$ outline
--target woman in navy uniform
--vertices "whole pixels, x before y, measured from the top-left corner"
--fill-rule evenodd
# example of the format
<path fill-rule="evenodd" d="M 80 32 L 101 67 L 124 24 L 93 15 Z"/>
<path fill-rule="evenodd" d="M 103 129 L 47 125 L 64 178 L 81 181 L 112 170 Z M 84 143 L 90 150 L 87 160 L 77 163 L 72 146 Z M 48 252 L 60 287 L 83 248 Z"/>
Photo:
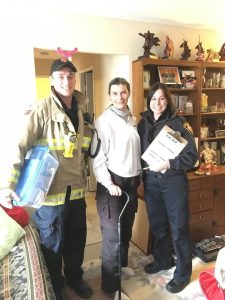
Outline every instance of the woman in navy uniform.
<path fill-rule="evenodd" d="M 138 130 L 141 141 L 142 154 L 147 148 L 165 125 L 169 126 L 173 130 L 179 132 L 183 138 L 187 140 L 187 144 L 178 156 L 162 163 L 156 162 L 152 167 L 145 170 L 143 175 L 144 185 L 144 196 L 151 230 L 153 237 L 153 245 L 152 250 L 154 257 L 154 262 L 145 266 L 145 271 L 150 274 L 169 269 L 174 266 L 174 260 L 172 255 L 171 238 L 172 236 L 173 247 L 176 257 L 176 266 L 172 280 L 167 283 L 166 288 L 169 292 L 176 293 L 181 291 L 190 281 L 192 270 L 192 258 L 191 243 L 189 233 L 189 216 L 188 195 L 189 191 L 188 180 L 186 174 L 187 170 L 193 169 L 198 159 L 198 154 L 191 128 L 185 120 L 177 114 L 168 88 L 164 83 L 155 82 L 149 92 L 147 99 L 147 111 L 141 113 L 142 118 L 138 126 Z M 147 163 L 142 161 L 144 167 L 148 167 Z"/>

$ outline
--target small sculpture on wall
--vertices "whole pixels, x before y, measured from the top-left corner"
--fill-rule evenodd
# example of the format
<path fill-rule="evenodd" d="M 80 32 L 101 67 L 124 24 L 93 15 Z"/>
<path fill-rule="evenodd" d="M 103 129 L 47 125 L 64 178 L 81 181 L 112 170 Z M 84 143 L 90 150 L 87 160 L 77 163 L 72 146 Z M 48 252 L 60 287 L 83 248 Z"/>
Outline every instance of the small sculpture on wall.
<path fill-rule="evenodd" d="M 219 52 L 220 58 L 219 60 L 221 61 L 225 61 L 225 44 L 224 42 Z"/>
<path fill-rule="evenodd" d="M 151 56 L 149 55 L 155 56 L 155 54 L 151 53 L 151 48 L 154 46 L 159 46 L 160 44 L 160 40 L 159 38 L 154 36 L 155 34 L 150 32 L 149 29 L 147 32 L 143 34 L 144 33 L 139 33 L 140 36 L 144 37 L 145 41 L 143 46 L 144 52 L 143 56 L 140 56 L 139 59 L 142 58 L 148 58 Z"/>
<path fill-rule="evenodd" d="M 197 49 L 196 57 L 196 61 L 204 61 L 204 52 L 205 52 L 202 45 L 202 41 L 201 43 L 199 38 L 199 42 L 195 48 L 196 49 Z"/>
<path fill-rule="evenodd" d="M 185 40 L 183 40 L 183 42 L 180 46 L 180 48 L 183 48 L 183 52 L 182 52 L 180 60 L 188 60 L 190 58 L 191 54 L 191 50 L 188 46 L 188 42 Z"/>
<path fill-rule="evenodd" d="M 164 52 L 164 56 L 160 58 L 165 59 L 172 59 L 174 54 L 174 46 L 173 41 L 168 37 L 170 36 L 166 36 L 165 47 Z"/>

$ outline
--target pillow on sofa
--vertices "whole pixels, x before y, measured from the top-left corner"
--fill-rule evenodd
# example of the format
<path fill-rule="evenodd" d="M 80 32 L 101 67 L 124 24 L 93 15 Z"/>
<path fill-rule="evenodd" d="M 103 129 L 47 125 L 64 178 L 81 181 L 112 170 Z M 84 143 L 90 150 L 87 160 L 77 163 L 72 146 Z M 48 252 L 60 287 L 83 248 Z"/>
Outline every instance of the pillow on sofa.
<path fill-rule="evenodd" d="M 0 260 L 4 258 L 11 250 L 18 240 L 26 233 L 20 225 L 15 221 L 0 207 L 0 225 L 1 223 L 0 230 Z"/>
<path fill-rule="evenodd" d="M 7 214 L 20 225 L 23 227 L 28 224 L 29 220 L 29 216 L 25 209 L 22 207 L 16 206 L 12 206 L 14 207 L 10 209 L 2 206 L 0 205 Z"/>

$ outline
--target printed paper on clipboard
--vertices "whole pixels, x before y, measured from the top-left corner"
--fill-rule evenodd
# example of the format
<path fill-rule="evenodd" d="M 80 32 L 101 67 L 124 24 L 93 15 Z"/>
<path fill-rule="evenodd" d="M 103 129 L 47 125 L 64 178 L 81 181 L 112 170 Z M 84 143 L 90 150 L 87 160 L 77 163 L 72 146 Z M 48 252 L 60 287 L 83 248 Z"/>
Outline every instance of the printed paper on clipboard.
<path fill-rule="evenodd" d="M 143 154 L 142 159 L 146 161 L 148 163 L 150 170 L 152 165 L 153 165 L 157 162 L 164 162 L 169 159 L 174 159 L 183 149 L 187 144 L 189 142 L 182 137 L 181 136 L 179 132 L 177 132 L 173 131 L 170 127 L 166 126 L 164 126 L 156 137 Z"/>

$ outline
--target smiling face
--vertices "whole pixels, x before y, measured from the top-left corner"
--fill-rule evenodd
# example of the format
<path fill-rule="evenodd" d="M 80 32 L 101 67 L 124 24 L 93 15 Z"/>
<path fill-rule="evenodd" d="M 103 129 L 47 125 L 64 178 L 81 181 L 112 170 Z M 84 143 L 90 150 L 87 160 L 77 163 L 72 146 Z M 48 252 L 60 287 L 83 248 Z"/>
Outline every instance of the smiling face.
<path fill-rule="evenodd" d="M 68 67 L 64 67 L 58 71 L 54 71 L 52 74 L 51 79 L 51 86 L 53 86 L 55 90 L 63 100 L 70 98 L 72 98 L 72 95 L 74 91 L 76 82 L 75 75 L 75 73 Z"/>
<path fill-rule="evenodd" d="M 127 109 L 128 98 L 129 98 L 130 93 L 128 90 L 127 86 L 124 84 L 112 84 L 110 90 L 110 94 L 109 92 L 110 99 L 115 108 L 116 108 L 123 111 Z"/>
<path fill-rule="evenodd" d="M 150 101 L 150 108 L 152 111 L 154 115 L 155 120 L 157 120 L 162 114 L 166 109 L 167 107 L 168 102 L 166 98 L 165 97 L 164 93 L 162 89 L 157 89 L 155 93 L 153 95 Z"/>

